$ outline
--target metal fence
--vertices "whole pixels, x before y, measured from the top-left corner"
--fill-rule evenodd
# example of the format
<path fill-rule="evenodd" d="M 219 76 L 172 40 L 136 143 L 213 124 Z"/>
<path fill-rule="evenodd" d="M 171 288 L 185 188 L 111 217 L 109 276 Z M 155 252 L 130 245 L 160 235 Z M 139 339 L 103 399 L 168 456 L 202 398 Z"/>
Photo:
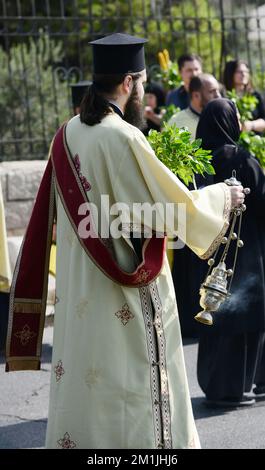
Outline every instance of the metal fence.
<path fill-rule="evenodd" d="M 230 0 L 21 0 L 0 0 L 0 160 L 45 158 L 52 135 L 60 123 L 71 116 L 70 84 L 79 80 L 91 78 L 91 51 L 88 45 L 88 41 L 116 31 L 125 32 L 147 37 L 149 41 L 146 50 L 148 68 L 152 72 L 152 66 L 157 63 L 157 51 L 168 48 L 172 61 L 184 52 L 196 52 L 202 56 L 205 70 L 213 73 L 220 79 L 223 66 L 226 58 L 241 58 L 247 61 L 255 78 L 257 87 L 262 91 L 264 86 L 265 52 L 263 44 L 265 35 L 265 6 L 262 1 Z"/>

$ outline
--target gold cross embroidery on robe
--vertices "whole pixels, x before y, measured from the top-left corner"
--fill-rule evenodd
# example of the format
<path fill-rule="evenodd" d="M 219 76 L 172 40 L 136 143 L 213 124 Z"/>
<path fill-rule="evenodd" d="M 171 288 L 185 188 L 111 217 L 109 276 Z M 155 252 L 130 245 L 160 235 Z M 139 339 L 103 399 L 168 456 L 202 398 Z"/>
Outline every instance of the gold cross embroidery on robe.
<path fill-rule="evenodd" d="M 134 314 L 131 312 L 127 303 L 126 303 L 122 306 L 121 310 L 117 311 L 115 314 L 121 321 L 124 326 L 129 322 L 129 320 L 133 319 L 134 318 Z"/>
<path fill-rule="evenodd" d="M 62 360 L 59 360 L 57 364 L 54 368 L 54 371 L 56 375 L 56 380 L 57 382 L 61 379 L 62 375 L 66 372 L 65 371 L 63 367 Z"/>
<path fill-rule="evenodd" d="M 140 269 L 139 273 L 136 279 L 135 283 L 145 283 L 148 279 L 151 273 L 151 270 Z"/>
<path fill-rule="evenodd" d="M 90 368 L 89 370 L 88 368 L 86 375 L 85 374 L 85 379 L 86 385 L 90 388 L 98 383 L 100 379 L 101 375 L 101 371 L 95 368 Z"/>
<path fill-rule="evenodd" d="M 30 327 L 26 324 L 25 324 L 22 330 L 15 333 L 15 336 L 20 339 L 20 341 L 23 346 L 27 345 L 30 340 L 37 335 L 36 334 L 36 333 L 30 330 Z"/>
<path fill-rule="evenodd" d="M 70 439 L 70 436 L 68 432 L 66 432 L 63 437 L 63 438 L 58 440 L 57 442 L 59 446 L 65 449 L 71 449 L 76 447 L 76 443 Z"/>

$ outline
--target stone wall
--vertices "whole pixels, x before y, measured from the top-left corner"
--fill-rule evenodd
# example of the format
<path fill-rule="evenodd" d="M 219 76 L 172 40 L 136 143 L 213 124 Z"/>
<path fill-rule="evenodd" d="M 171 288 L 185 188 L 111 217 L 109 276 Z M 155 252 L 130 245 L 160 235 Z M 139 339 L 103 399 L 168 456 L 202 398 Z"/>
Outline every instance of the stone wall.
<path fill-rule="evenodd" d="M 28 223 L 36 196 L 47 162 L 38 160 L 34 161 L 28 161 L 6 162 L 0 163 L 0 175 L 5 211 L 8 239 L 7 237 L 11 271 L 13 272 L 19 251 L 23 238 L 24 233 Z M 54 309 L 53 305 L 55 300 L 55 278 L 49 274 L 47 305 L 46 315 L 52 315 Z"/>
<path fill-rule="evenodd" d="M 37 161 L 16 161 L 0 163 L 0 175 L 4 202 L 6 219 L 7 230 L 9 235 L 14 235 L 23 234 L 28 223 L 32 210 L 34 202 L 47 161 Z"/>

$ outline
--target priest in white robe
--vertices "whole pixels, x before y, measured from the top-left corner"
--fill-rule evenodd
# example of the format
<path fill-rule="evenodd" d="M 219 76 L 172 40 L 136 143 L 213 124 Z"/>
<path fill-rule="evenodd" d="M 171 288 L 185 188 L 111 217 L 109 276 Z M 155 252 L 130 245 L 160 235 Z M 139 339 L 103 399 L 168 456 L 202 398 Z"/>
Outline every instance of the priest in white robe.
<path fill-rule="evenodd" d="M 44 227 L 47 227 L 47 238 L 42 241 L 44 265 L 48 255 L 53 219 L 53 202 L 55 198 L 57 220 L 56 300 L 50 400 L 46 448 L 97 449 L 168 449 L 199 448 L 200 444 L 194 421 L 186 375 L 175 294 L 167 258 L 163 256 L 165 245 L 163 236 L 184 227 L 176 209 L 172 225 L 163 216 L 167 203 L 186 204 L 186 243 L 199 257 L 206 258 L 213 253 L 227 230 L 231 208 L 243 202 L 244 198 L 242 187 L 228 187 L 223 182 L 192 193 L 159 161 L 144 136 L 138 128 L 145 75 L 143 40 L 122 34 L 115 34 L 93 42 L 94 71 L 93 84 L 82 103 L 80 115 L 74 117 L 55 135 L 47 170 L 36 202 L 44 213 L 44 198 L 47 209 Z M 7 370 L 39 369 L 40 362 L 46 271 L 38 278 L 39 262 L 35 264 L 35 271 L 28 268 L 29 248 L 33 246 L 36 222 L 40 210 L 34 211 L 31 220 L 13 282 L 7 350 Z M 109 212 L 102 203 L 102 196 L 107 197 L 110 209 L 117 203 L 123 203 L 129 208 L 128 217 L 122 227 L 122 236 L 117 239 L 112 231 L 108 237 L 105 232 L 106 227 L 115 226 L 118 233 L 117 214 Z M 135 208 L 136 203 L 159 204 L 155 222 L 143 218 Z M 82 200 L 90 203 L 91 210 L 78 203 Z M 34 284 L 34 292 L 28 287 L 30 278 Z M 152 238 L 146 238 L 145 231 L 152 231 Z M 51 192 L 42 190 L 48 184 Z"/>

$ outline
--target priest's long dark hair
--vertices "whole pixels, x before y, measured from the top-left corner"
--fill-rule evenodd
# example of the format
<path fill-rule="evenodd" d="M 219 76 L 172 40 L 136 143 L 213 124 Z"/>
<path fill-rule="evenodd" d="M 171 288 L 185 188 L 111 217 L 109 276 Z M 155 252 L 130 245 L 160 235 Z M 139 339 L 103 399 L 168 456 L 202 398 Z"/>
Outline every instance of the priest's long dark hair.
<path fill-rule="evenodd" d="M 122 83 L 127 75 L 132 76 L 134 82 L 140 77 L 140 73 L 128 73 L 124 74 L 107 75 L 103 74 L 93 74 L 93 82 L 86 93 L 81 103 L 80 112 L 80 118 L 81 122 L 86 124 L 90 126 L 100 123 L 104 116 L 110 113 L 110 108 L 109 103 L 105 96 L 106 95 L 110 95 L 115 92 L 116 87 Z"/>

